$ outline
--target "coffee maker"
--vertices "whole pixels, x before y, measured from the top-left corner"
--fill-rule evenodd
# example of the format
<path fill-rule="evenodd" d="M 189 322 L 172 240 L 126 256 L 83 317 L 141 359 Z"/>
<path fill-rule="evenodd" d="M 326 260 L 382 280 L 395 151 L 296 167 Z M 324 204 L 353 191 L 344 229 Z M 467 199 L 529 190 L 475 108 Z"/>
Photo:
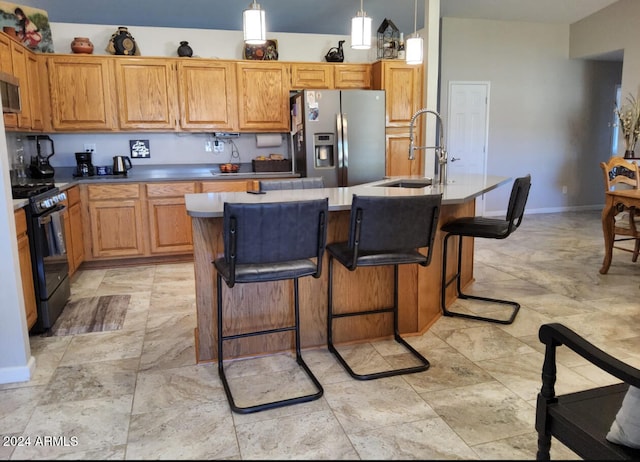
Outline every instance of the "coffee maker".
<path fill-rule="evenodd" d="M 50 165 L 49 160 L 55 153 L 53 141 L 48 135 L 36 135 L 34 136 L 28 136 L 27 138 L 31 146 L 30 147 L 31 154 L 30 171 L 31 177 L 37 179 L 49 179 L 54 177 L 55 169 Z M 48 146 L 42 143 L 48 143 Z M 34 157 L 33 153 L 37 154 Z"/>
<path fill-rule="evenodd" d="M 95 168 L 92 162 L 92 153 L 88 151 L 86 152 L 79 152 L 75 153 L 77 165 L 76 171 L 73 176 L 78 177 L 95 176 Z"/>

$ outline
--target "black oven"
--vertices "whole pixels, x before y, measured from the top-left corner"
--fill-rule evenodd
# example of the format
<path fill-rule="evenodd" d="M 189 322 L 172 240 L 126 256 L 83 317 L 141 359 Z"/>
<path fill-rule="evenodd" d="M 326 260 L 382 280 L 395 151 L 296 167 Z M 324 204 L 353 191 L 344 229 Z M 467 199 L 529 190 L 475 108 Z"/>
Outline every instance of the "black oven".
<path fill-rule="evenodd" d="M 62 192 L 52 184 L 40 184 L 38 185 L 23 185 L 13 187 L 13 197 L 24 196 L 28 197 L 29 202 L 25 209 L 26 213 L 28 234 L 29 239 L 38 317 L 37 321 L 31 330 L 32 334 L 48 332 L 60 315 L 70 296 L 69 268 L 68 264 L 64 231 L 64 215 L 66 208 L 61 202 L 66 199 L 66 194 Z"/>

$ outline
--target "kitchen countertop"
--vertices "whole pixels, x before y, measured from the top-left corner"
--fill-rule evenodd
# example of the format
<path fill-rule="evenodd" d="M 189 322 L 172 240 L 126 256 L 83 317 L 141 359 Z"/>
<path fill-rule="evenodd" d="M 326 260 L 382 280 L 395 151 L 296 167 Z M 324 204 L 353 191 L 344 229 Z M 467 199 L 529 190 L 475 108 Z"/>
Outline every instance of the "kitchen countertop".
<path fill-rule="evenodd" d="M 398 179 L 418 179 L 423 177 L 391 177 L 386 179 L 357 186 L 330 188 L 275 191 L 268 191 L 264 194 L 252 194 L 243 192 L 185 194 L 187 213 L 193 217 L 207 218 L 222 217 L 224 202 L 255 203 L 278 202 L 329 198 L 329 211 L 350 210 L 353 194 L 380 196 L 397 196 L 434 194 L 443 193 L 442 205 L 462 204 L 507 182 L 511 179 L 507 177 L 488 175 L 466 175 L 450 178 L 447 185 L 441 186 L 437 184 L 420 188 L 405 188 L 380 186 Z"/>
<path fill-rule="evenodd" d="M 252 163 L 241 164 L 238 173 L 220 173 L 219 164 L 189 164 L 137 165 L 129 170 L 127 175 L 109 175 L 86 177 L 73 177 L 77 167 L 55 167 L 54 185 L 64 191 L 78 184 L 93 184 L 143 182 L 184 181 L 192 180 L 199 181 L 208 180 L 225 181 L 243 179 L 278 178 L 297 178 L 299 174 L 288 172 L 252 172 Z M 28 199 L 13 199 L 14 211 L 28 205 Z"/>

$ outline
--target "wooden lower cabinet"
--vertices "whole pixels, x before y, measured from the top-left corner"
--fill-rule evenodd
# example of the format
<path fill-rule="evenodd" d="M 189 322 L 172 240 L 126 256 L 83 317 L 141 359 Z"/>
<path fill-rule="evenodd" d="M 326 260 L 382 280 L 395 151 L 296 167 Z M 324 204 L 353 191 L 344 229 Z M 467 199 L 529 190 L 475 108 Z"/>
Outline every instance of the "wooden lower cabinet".
<path fill-rule="evenodd" d="M 143 256 L 145 252 L 144 231 L 142 205 L 140 190 L 141 185 L 132 183 L 133 184 L 88 185 L 88 207 L 91 241 L 91 257 L 96 258 L 131 257 Z"/>
<path fill-rule="evenodd" d="M 84 238 L 82 224 L 82 213 L 79 187 L 75 186 L 65 191 L 67 198 L 65 202 L 67 209 L 64 218 L 65 235 L 66 243 L 67 256 L 69 267 L 69 276 L 72 276 L 77 270 L 84 260 Z"/>
<path fill-rule="evenodd" d="M 191 219 L 186 210 L 184 195 L 196 192 L 196 182 L 177 182 L 175 183 L 150 183 L 146 184 L 147 207 L 149 224 L 149 248 L 151 254 L 184 253 L 189 253 L 193 252 Z"/>
<path fill-rule="evenodd" d="M 249 189 L 253 189 L 253 180 L 232 180 L 228 181 L 221 181 L 201 182 L 201 193 L 218 192 L 239 192 L 246 191 Z"/>
<path fill-rule="evenodd" d="M 24 209 L 20 209 L 14 212 L 17 238 L 18 249 L 20 269 L 27 325 L 29 330 L 34 325 L 37 319 L 37 307 L 36 302 L 29 242 L 27 231 L 26 215 Z"/>

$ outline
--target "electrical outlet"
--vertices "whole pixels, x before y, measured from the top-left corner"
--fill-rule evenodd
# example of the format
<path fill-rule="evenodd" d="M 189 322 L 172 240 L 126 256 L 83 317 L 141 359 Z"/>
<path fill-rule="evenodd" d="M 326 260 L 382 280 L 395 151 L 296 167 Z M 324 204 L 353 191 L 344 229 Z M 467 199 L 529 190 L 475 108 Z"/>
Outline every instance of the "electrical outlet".
<path fill-rule="evenodd" d="M 568 190 L 568 187 L 565 185 L 563 185 L 562 190 L 562 194 L 567 194 Z"/>
<path fill-rule="evenodd" d="M 218 139 L 214 141 L 214 152 L 224 152 L 224 144 L 225 144 L 222 140 L 218 140 Z"/>
<path fill-rule="evenodd" d="M 97 154 L 96 153 L 96 144 L 92 143 L 84 143 L 84 151 L 87 152 L 92 152 L 93 155 Z"/>
<path fill-rule="evenodd" d="M 212 152 L 213 150 L 213 143 L 209 140 L 208 139 L 205 143 L 205 152 Z"/>

